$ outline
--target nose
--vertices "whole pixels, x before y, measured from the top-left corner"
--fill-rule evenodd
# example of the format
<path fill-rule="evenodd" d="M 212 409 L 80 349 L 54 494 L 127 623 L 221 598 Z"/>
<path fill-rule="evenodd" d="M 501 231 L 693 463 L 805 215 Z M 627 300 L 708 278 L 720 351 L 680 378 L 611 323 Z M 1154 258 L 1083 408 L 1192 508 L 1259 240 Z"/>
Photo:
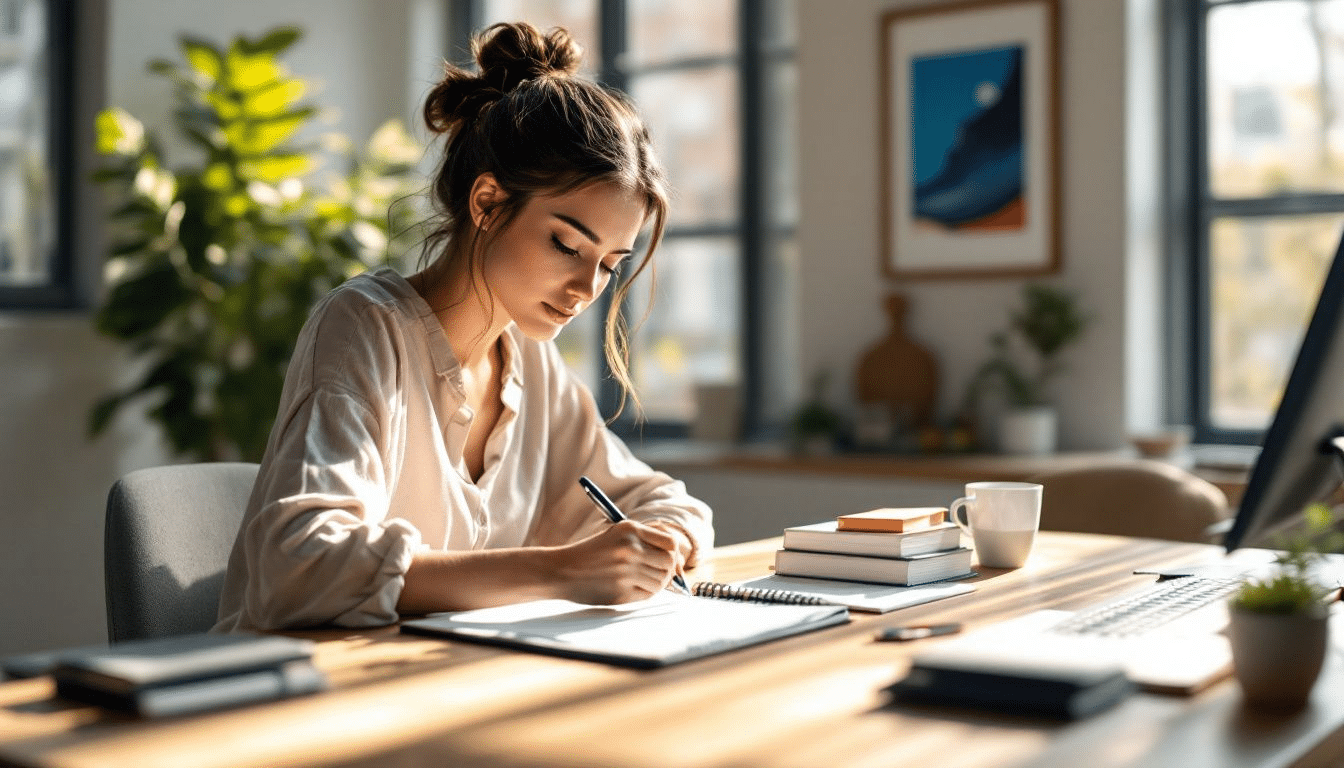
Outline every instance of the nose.
<path fill-rule="evenodd" d="M 600 262 L 591 268 L 578 268 L 570 281 L 568 288 L 568 293 L 577 300 L 586 304 L 592 303 L 605 287 L 608 277 Z"/>

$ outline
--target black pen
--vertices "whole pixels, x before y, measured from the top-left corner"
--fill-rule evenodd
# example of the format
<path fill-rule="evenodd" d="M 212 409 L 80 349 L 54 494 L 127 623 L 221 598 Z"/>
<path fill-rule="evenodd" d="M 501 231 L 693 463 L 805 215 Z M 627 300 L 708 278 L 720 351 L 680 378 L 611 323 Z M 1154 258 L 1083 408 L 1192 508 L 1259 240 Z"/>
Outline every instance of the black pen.
<path fill-rule="evenodd" d="M 601 489 L 586 476 L 581 476 L 578 482 L 590 498 L 601 510 L 611 523 L 618 523 L 628 519 Z M 672 579 L 678 587 L 687 594 L 691 593 L 682 575 L 675 574 Z"/>

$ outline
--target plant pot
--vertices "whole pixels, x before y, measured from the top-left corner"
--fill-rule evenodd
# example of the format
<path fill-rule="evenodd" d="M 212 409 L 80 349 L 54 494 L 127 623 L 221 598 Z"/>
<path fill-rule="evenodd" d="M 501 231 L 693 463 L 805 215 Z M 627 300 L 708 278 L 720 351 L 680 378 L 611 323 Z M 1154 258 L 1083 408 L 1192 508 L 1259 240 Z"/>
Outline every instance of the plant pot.
<path fill-rule="evenodd" d="M 1057 435 L 1057 418 L 1055 408 L 1048 406 L 1028 406 L 1010 409 L 1001 415 L 999 423 L 999 446 L 1002 453 L 1021 455 L 1047 455 L 1055 452 Z"/>
<path fill-rule="evenodd" d="M 1322 667 L 1328 643 L 1329 615 L 1271 614 L 1245 610 L 1232 605 L 1229 610 L 1228 636 L 1232 649 L 1234 671 L 1248 705 L 1272 709 L 1296 709 L 1305 705 Z"/>

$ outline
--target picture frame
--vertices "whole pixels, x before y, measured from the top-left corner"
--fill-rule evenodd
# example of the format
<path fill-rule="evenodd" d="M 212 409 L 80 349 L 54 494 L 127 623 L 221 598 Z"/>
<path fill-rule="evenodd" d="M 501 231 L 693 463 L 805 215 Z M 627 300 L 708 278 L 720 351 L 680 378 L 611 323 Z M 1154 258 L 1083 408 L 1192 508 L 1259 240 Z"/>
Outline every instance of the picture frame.
<path fill-rule="evenodd" d="M 1061 268 L 1060 217 L 1059 0 L 972 0 L 965 2 L 891 10 L 881 17 L 881 68 L 882 270 L 892 278 L 1020 277 L 1055 273 Z"/>

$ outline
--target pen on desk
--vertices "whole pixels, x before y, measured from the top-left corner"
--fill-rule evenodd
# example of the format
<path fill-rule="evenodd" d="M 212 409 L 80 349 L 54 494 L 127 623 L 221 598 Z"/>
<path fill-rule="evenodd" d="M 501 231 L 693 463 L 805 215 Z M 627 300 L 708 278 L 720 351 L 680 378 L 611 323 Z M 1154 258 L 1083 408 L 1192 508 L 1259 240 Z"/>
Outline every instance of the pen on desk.
<path fill-rule="evenodd" d="M 959 633 L 963 626 L 958 623 L 924 625 L 892 627 L 881 630 L 875 638 L 879 641 L 908 641 L 943 635 Z"/>
<path fill-rule="evenodd" d="M 595 505 L 600 508 L 610 522 L 617 523 L 627 519 L 625 515 L 597 485 L 586 476 L 581 476 L 578 482 Z M 674 574 L 673 579 L 674 583 L 684 592 L 690 595 L 690 591 L 683 577 L 679 574 Z"/>

